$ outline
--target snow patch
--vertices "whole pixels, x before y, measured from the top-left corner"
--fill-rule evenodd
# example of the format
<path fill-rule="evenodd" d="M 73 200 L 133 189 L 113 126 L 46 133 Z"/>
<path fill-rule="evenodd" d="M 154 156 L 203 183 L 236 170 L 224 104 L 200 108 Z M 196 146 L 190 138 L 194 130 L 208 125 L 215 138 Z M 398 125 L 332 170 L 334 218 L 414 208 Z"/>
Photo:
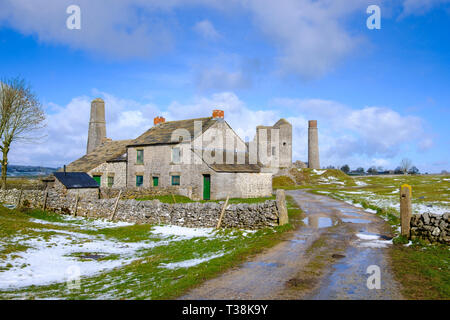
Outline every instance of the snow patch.
<path fill-rule="evenodd" d="M 130 263 L 137 258 L 136 254 L 139 249 L 144 249 L 167 244 L 169 241 L 152 242 L 120 243 L 93 236 L 77 234 L 73 232 L 54 230 L 49 230 L 64 234 L 53 235 L 46 239 L 18 237 L 11 239 L 31 248 L 21 252 L 14 252 L 7 257 L 4 262 L 0 262 L 0 267 L 11 266 L 0 273 L 0 289 L 17 288 L 35 285 L 37 286 L 63 282 L 69 279 L 71 267 L 79 268 L 81 277 L 90 276 Z M 70 254 L 82 252 L 87 254 L 98 253 L 108 256 L 113 254 L 118 255 L 117 259 L 105 260 L 80 260 Z"/>
<path fill-rule="evenodd" d="M 168 269 L 187 268 L 189 268 L 200 264 L 216 258 L 220 257 L 224 255 L 224 253 L 218 253 L 220 254 L 215 254 L 206 256 L 202 258 L 199 258 L 181 261 L 182 262 L 170 263 L 164 263 L 160 264 L 160 267 Z"/>
<path fill-rule="evenodd" d="M 158 226 L 154 227 L 151 233 L 159 235 L 166 237 L 174 236 L 181 237 L 185 239 L 189 239 L 197 237 L 214 237 L 216 234 L 216 230 L 213 228 L 190 228 L 178 226 L 168 225 Z"/>

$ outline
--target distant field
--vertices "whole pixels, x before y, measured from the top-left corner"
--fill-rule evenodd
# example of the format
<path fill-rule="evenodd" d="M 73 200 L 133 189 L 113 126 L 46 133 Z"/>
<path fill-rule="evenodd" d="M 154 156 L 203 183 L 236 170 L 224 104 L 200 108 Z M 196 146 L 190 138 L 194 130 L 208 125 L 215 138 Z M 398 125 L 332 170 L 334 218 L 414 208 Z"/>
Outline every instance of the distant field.
<path fill-rule="evenodd" d="M 41 177 L 36 177 L 30 176 L 28 177 L 7 177 L 7 189 L 40 189 L 44 188 L 44 185 L 40 179 Z"/>
<path fill-rule="evenodd" d="M 399 217 L 400 206 L 399 202 L 400 186 L 404 184 L 408 184 L 412 186 L 412 196 L 413 212 L 418 214 L 426 212 L 437 214 L 442 214 L 450 211 L 450 177 L 438 175 L 408 175 L 406 176 L 379 176 L 361 177 L 353 178 L 357 187 L 338 187 L 332 184 L 328 184 L 317 185 L 313 187 L 314 192 L 327 195 L 377 210 L 381 210 Z"/>
<path fill-rule="evenodd" d="M 350 177 L 338 170 L 323 170 L 301 169 L 298 174 L 301 178 L 297 177 L 296 186 L 293 180 L 286 177 L 282 177 L 274 178 L 274 188 L 281 187 L 288 189 L 295 189 L 299 188 L 309 190 L 314 193 L 326 195 L 360 206 L 381 214 L 388 220 L 395 222 L 395 217 L 399 217 L 399 198 L 400 186 L 403 184 L 408 184 L 412 186 L 412 201 L 414 213 L 421 213 L 428 212 L 438 214 L 442 214 L 450 211 L 450 176 L 438 175 L 404 175 L 382 176 L 372 176 Z"/>

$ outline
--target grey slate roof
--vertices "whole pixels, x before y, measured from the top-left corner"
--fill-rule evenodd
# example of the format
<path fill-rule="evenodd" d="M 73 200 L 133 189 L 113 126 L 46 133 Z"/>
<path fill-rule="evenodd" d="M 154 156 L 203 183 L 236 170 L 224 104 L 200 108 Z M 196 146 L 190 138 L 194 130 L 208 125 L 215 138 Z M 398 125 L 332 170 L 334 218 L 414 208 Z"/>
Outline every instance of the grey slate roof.
<path fill-rule="evenodd" d="M 152 127 L 128 145 L 131 146 L 142 146 L 162 144 L 174 144 L 180 142 L 171 140 L 173 132 L 178 129 L 184 129 L 188 131 L 192 140 L 194 137 L 194 125 L 196 121 L 202 121 L 202 133 L 212 126 L 217 120 L 214 120 L 211 116 L 206 118 L 201 118 L 184 120 L 164 122 Z"/>
<path fill-rule="evenodd" d="M 123 156 L 126 152 L 126 146 L 134 140 L 119 140 L 117 141 L 107 141 L 102 144 L 95 149 L 90 153 L 74 161 L 67 166 L 66 171 L 77 172 L 87 172 L 95 168 L 101 164 L 110 160 L 114 161 L 118 161 L 118 157 Z M 127 160 L 125 158 L 123 161 Z"/>
<path fill-rule="evenodd" d="M 99 186 L 95 180 L 85 172 L 54 172 L 53 175 L 68 189 L 91 188 L 99 188 Z"/>

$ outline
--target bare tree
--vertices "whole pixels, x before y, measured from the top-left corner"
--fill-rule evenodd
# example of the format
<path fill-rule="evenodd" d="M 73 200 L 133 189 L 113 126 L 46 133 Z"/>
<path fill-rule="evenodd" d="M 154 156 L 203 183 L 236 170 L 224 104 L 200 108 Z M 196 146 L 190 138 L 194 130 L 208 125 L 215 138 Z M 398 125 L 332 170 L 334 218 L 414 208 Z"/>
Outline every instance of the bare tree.
<path fill-rule="evenodd" d="M 45 114 L 37 97 L 23 79 L 15 78 L 6 80 L 0 82 L 0 150 L 2 155 L 1 164 L 1 185 L 2 189 L 6 189 L 6 180 L 8 160 L 8 154 L 11 148 L 12 142 L 25 141 L 29 142 L 38 140 L 42 138 L 31 134 L 45 127 Z"/>
<path fill-rule="evenodd" d="M 410 159 L 406 158 L 402 159 L 400 166 L 401 171 L 405 174 L 407 174 L 412 165 L 412 161 Z"/>

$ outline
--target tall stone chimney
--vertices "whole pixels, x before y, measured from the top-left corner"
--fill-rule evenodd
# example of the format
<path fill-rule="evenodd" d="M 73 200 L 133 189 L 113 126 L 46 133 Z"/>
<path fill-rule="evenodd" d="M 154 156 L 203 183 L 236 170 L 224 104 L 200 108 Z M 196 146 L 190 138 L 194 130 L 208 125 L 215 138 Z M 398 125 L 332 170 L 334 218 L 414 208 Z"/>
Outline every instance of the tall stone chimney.
<path fill-rule="evenodd" d="M 318 135 L 317 120 L 310 120 L 309 122 L 308 135 L 308 167 L 312 169 L 320 169 L 319 155 L 318 140 Z"/>
<path fill-rule="evenodd" d="M 88 137 L 87 148 L 87 154 L 91 153 L 94 149 L 100 145 L 106 138 L 106 132 L 105 109 L 105 105 L 104 101 L 100 98 L 95 98 L 91 103 L 91 112 L 90 117 Z"/>

